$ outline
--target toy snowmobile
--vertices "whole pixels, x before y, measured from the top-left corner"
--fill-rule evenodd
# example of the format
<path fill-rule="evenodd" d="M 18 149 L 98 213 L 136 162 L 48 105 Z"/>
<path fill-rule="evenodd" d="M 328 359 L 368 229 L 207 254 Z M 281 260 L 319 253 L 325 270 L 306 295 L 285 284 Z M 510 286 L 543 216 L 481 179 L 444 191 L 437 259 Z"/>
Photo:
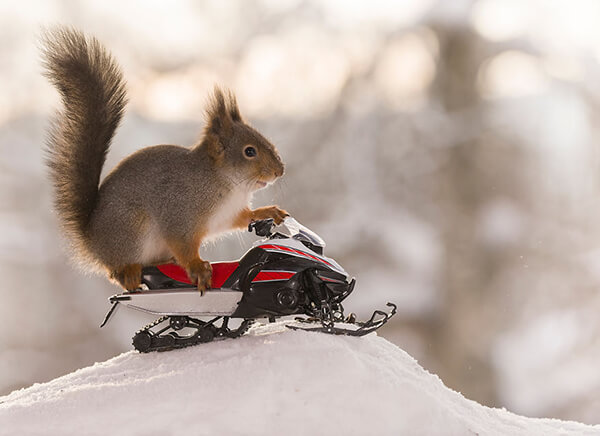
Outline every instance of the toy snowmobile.
<path fill-rule="evenodd" d="M 163 351 L 209 342 L 216 338 L 235 338 L 243 335 L 257 318 L 267 318 L 272 321 L 279 317 L 291 315 L 306 315 L 296 319 L 300 324 L 286 326 L 289 328 L 343 335 L 362 336 L 374 331 L 386 323 L 396 312 L 396 305 L 389 303 L 390 313 L 377 310 L 367 322 L 357 322 L 354 313 L 346 317 L 341 303 L 353 291 L 355 283 L 337 262 L 323 255 L 325 243 L 318 235 L 288 216 L 281 225 L 276 227 L 272 219 L 252 222 L 247 230 L 265 238 L 257 242 L 239 261 L 211 263 L 213 270 L 211 287 L 202 297 L 182 267 L 173 263 L 143 268 L 141 288 L 109 297 L 112 306 L 101 325 L 106 324 L 119 305 L 160 316 L 157 320 L 138 331 L 133 338 L 133 347 L 140 352 Z M 242 319 L 241 324 L 232 330 L 228 325 L 231 318 Z M 197 317 L 213 317 L 206 322 Z M 335 323 L 346 323 L 343 327 Z"/>

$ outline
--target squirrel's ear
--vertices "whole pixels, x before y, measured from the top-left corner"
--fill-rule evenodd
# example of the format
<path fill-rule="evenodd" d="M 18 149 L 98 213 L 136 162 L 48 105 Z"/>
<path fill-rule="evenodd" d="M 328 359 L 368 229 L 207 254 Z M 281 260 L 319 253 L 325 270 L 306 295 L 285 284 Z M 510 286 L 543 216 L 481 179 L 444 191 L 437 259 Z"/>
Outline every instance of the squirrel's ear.
<path fill-rule="evenodd" d="M 221 137 L 225 137 L 232 134 L 232 128 L 233 120 L 229 110 L 225 95 L 219 87 L 215 87 L 214 91 L 208 102 L 206 113 L 207 117 L 207 127 L 206 125 L 207 132 Z"/>
<path fill-rule="evenodd" d="M 224 94 L 219 87 L 215 87 L 213 94 L 210 98 L 206 110 L 206 119 L 205 136 L 209 153 L 216 161 L 220 161 L 224 157 L 225 145 L 233 133 L 233 119 L 231 114 Z M 230 100 L 230 95 L 228 95 L 227 100 Z"/>

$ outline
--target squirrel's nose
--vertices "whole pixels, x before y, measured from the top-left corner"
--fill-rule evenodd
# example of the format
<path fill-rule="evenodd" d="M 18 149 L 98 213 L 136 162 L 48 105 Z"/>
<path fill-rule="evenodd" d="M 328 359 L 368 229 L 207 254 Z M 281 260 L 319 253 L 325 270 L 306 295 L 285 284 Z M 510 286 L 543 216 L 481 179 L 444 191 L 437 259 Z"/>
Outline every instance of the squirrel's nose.
<path fill-rule="evenodd" d="M 274 173 L 275 177 L 281 177 L 284 173 L 284 166 L 282 165 L 276 169 Z"/>

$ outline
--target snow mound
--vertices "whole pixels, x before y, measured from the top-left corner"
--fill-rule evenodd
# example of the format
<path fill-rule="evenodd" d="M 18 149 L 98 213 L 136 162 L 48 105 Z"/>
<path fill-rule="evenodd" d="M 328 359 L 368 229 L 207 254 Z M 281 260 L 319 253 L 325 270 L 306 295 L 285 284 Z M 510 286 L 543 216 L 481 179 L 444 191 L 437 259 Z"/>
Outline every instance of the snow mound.
<path fill-rule="evenodd" d="M 508 435 L 600 434 L 600 427 L 556 420 L 524 418 L 503 410 L 484 407 L 445 387 L 438 377 L 427 372 L 411 357 L 399 348 L 374 334 L 361 338 L 343 337 L 288 330 L 281 322 L 252 328 L 248 335 L 239 339 L 211 343 L 171 352 L 142 354 L 133 351 L 43 384 L 37 384 L 0 398 L 0 434 L 7 435 L 107 435 L 169 435 L 182 434 L 205 435 L 275 435 L 314 434 L 375 435 L 422 434 L 465 435 L 469 434 Z"/>

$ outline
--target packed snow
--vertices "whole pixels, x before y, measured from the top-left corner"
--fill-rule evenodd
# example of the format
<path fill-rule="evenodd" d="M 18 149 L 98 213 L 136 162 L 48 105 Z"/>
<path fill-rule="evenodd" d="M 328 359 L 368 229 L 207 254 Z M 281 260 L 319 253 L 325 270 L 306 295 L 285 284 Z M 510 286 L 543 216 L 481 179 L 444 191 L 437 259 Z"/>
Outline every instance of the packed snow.
<path fill-rule="evenodd" d="M 211 343 L 171 352 L 142 354 L 132 351 L 48 382 L 17 391 L 0 398 L 0 435 L 170 435 L 183 434 L 206 435 L 292 435 L 296 434 L 393 435 L 403 434 L 486 435 L 543 435 L 600 434 L 600 427 L 556 420 L 525 418 L 506 411 L 482 406 L 445 387 L 438 377 L 427 372 L 412 357 L 375 333 L 361 338 L 335 336 L 290 330 L 279 323 L 255 326 L 243 338 Z"/>

